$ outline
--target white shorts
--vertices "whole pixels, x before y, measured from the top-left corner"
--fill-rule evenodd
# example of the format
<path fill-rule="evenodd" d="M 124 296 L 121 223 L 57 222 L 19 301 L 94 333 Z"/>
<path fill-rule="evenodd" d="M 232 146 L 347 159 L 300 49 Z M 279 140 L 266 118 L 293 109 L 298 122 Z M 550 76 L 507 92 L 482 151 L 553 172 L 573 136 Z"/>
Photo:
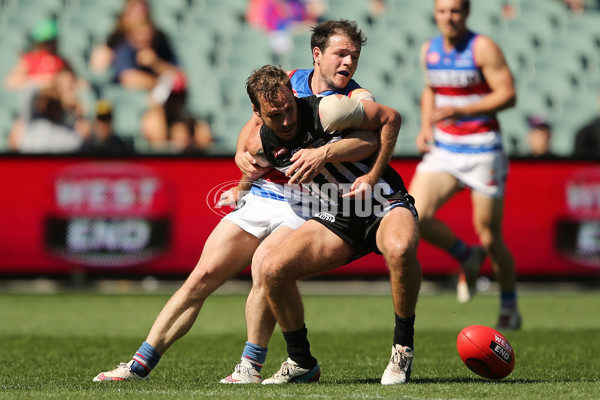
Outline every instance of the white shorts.
<path fill-rule="evenodd" d="M 437 147 L 433 147 L 430 152 L 426 153 L 416 169 L 417 172 L 442 172 L 449 173 L 457 179 L 462 186 L 466 186 L 479 193 L 490 197 L 497 198 L 503 197 L 505 192 L 505 186 L 508 173 L 508 160 L 505 154 L 501 151 L 493 151 L 477 153 L 462 153 L 452 152 L 442 148 Z"/>
<path fill-rule="evenodd" d="M 296 229 L 303 224 L 306 220 L 310 219 L 312 215 L 303 216 L 301 207 L 297 205 L 293 205 L 284 200 L 279 200 L 271 198 L 258 196 L 250 192 L 243 197 L 234 211 L 226 215 L 223 219 L 232 222 L 237 225 L 245 231 L 262 240 L 271 233 L 281 226 L 285 226 Z"/>

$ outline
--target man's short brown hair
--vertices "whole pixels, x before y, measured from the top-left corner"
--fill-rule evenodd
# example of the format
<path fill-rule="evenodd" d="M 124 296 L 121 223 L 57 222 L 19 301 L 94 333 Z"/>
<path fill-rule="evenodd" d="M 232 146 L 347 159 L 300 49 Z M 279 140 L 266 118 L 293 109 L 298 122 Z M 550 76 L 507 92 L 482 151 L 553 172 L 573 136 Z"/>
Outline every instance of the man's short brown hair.
<path fill-rule="evenodd" d="M 352 42 L 356 44 L 359 49 L 366 44 L 367 40 L 355 21 L 342 19 L 338 20 L 329 20 L 318 24 L 312 28 L 311 43 L 311 52 L 316 46 L 324 53 L 329 43 L 329 39 L 334 35 L 343 35 L 349 38 Z"/>
<path fill-rule="evenodd" d="M 286 72 L 279 68 L 272 65 L 266 65 L 253 71 L 246 83 L 246 89 L 249 97 L 256 110 L 260 110 L 260 102 L 261 98 L 269 102 L 275 102 L 283 88 L 287 88 L 292 92 L 292 86 L 289 77 Z"/>

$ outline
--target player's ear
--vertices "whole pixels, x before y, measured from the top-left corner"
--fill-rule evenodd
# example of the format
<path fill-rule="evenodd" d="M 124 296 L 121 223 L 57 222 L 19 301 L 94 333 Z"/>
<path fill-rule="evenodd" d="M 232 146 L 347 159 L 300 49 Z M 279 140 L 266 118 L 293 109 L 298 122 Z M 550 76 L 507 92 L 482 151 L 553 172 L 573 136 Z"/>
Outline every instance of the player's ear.
<path fill-rule="evenodd" d="M 322 52 L 320 48 L 316 46 L 315 46 L 312 51 L 313 61 L 315 63 L 320 62 L 321 56 L 322 56 Z"/>
<path fill-rule="evenodd" d="M 261 117 L 260 110 L 256 108 L 257 107 L 253 104 L 252 103 L 252 108 L 253 112 L 256 116 L 260 118 Z"/>

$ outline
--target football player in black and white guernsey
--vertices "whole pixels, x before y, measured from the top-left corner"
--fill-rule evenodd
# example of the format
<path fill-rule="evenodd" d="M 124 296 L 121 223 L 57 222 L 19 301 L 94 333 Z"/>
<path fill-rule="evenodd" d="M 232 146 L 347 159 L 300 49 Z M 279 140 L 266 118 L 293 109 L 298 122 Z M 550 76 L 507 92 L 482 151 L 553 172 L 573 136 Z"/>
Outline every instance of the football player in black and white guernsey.
<path fill-rule="evenodd" d="M 272 377 L 264 380 L 263 384 L 318 381 L 321 369 L 310 351 L 301 298 L 296 284 L 297 280 L 338 267 L 356 258 L 374 251 L 383 255 L 389 268 L 395 316 L 395 327 L 391 358 L 381 380 L 384 385 L 405 383 L 409 380 L 414 356 L 414 318 L 422 273 L 416 255 L 419 238 L 417 212 L 400 176 L 388 165 L 392 151 L 377 153 L 376 157 L 358 162 L 331 162 L 317 168 L 306 167 L 304 149 L 319 148 L 350 129 L 380 130 L 381 148 L 392 149 L 401 125 L 401 117 L 395 109 L 370 101 L 360 101 L 341 96 L 295 98 L 287 74 L 281 69 L 267 65 L 253 72 L 247 82 L 247 89 L 254 111 L 263 121 L 249 141 L 248 150 L 255 156 L 267 161 L 294 181 L 302 183 L 322 200 L 323 209 L 279 243 L 270 254 L 253 264 L 253 290 L 259 291 L 266 299 L 282 329 L 287 345 L 289 357 Z"/>

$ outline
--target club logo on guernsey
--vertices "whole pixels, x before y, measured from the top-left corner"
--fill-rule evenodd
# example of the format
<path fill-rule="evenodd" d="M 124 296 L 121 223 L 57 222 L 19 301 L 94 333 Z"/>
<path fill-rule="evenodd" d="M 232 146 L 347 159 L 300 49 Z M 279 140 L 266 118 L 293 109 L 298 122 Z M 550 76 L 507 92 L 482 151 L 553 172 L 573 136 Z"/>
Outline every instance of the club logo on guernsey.
<path fill-rule="evenodd" d="M 273 156 L 276 158 L 283 155 L 287 153 L 288 149 L 285 147 L 278 147 L 272 151 Z"/>
<path fill-rule="evenodd" d="M 335 221 L 335 216 L 331 214 L 324 212 L 320 212 L 316 214 L 315 213 L 315 217 L 331 223 L 334 223 Z"/>
<path fill-rule="evenodd" d="M 427 62 L 431 64 L 435 64 L 439 63 L 441 57 L 439 53 L 435 52 L 432 52 L 427 55 Z"/>

